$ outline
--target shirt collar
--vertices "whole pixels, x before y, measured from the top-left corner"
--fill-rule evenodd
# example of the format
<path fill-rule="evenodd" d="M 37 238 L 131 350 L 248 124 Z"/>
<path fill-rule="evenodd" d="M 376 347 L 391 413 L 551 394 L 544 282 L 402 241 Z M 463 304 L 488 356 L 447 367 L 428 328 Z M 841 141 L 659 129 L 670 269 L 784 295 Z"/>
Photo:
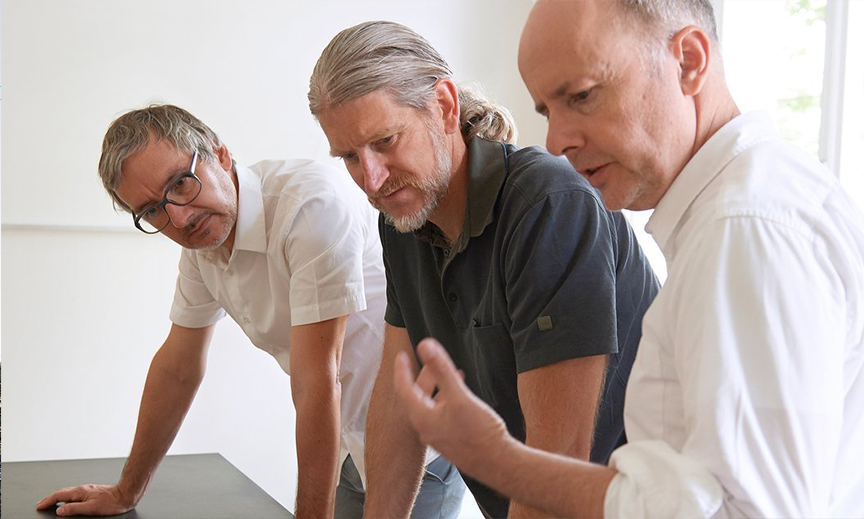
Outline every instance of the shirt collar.
<path fill-rule="evenodd" d="M 267 249 L 265 218 L 260 178 L 248 168 L 240 168 L 237 172 L 239 186 L 238 205 L 238 213 L 234 247 L 240 250 L 246 250 L 254 252 L 265 253 Z"/>
<path fill-rule="evenodd" d="M 498 199 L 499 193 L 507 175 L 506 147 L 504 143 L 490 141 L 475 137 L 468 142 L 468 197 L 465 230 L 469 232 L 471 237 L 478 237 L 487 226 L 496 219 L 495 205 Z"/>
<path fill-rule="evenodd" d="M 769 115 L 765 112 L 758 111 L 738 116 L 719 129 L 696 153 L 681 171 L 657 205 L 645 228 L 653 237 L 669 262 L 675 251 L 675 236 L 682 225 L 687 211 L 702 192 L 723 169 L 738 155 L 755 144 L 774 136 L 776 132 Z"/>
<path fill-rule="evenodd" d="M 238 189 L 238 202 L 233 251 L 230 257 L 234 257 L 234 251 L 243 250 L 262 253 L 266 253 L 267 248 L 266 229 L 260 178 L 247 168 L 237 167 Z M 216 262 L 216 251 L 199 251 L 200 256 L 211 263 Z"/>

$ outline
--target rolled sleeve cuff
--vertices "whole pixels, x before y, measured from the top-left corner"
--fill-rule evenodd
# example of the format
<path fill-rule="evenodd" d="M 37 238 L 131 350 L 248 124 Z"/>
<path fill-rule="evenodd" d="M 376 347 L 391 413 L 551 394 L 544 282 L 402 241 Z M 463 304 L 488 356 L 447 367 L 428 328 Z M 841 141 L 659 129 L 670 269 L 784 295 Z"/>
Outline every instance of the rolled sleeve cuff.
<path fill-rule="evenodd" d="M 367 306 L 365 298 L 361 293 L 360 295 L 348 296 L 342 299 L 333 300 L 313 305 L 308 305 L 296 307 L 291 309 L 291 316 L 292 326 L 296 326 L 320 322 L 330 319 L 359 312 L 366 310 Z"/>
<path fill-rule="evenodd" d="M 224 310 L 220 308 L 212 309 L 208 308 L 205 312 L 196 312 L 179 308 L 175 306 L 170 310 L 169 318 L 172 323 L 188 328 L 202 328 L 214 324 L 223 318 L 226 314 Z"/>
<path fill-rule="evenodd" d="M 612 455 L 608 465 L 619 472 L 612 480 L 607 490 L 604 503 L 604 516 L 608 518 L 630 517 L 635 518 L 683 518 L 712 517 L 722 506 L 724 493 L 720 484 L 710 472 L 697 462 L 677 452 L 664 442 L 656 441 L 637 441 L 620 447 Z"/>

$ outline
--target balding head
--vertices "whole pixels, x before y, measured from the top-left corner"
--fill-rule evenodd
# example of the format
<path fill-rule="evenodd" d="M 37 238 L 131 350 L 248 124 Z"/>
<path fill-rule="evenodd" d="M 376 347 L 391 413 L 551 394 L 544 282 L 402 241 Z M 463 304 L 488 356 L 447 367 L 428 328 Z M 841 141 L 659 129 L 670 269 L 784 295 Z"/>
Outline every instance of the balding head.
<path fill-rule="evenodd" d="M 655 206 L 677 175 L 704 141 L 736 112 L 720 75 L 714 73 L 712 37 L 697 25 L 684 25 L 665 37 L 664 24 L 652 22 L 632 9 L 632 4 L 680 4 L 676 1 L 594 0 L 540 0 L 535 4 L 524 29 L 519 51 L 520 72 L 539 112 L 549 120 L 547 143 L 550 152 L 567 156 L 575 168 L 600 190 L 608 209 L 647 209 Z"/>

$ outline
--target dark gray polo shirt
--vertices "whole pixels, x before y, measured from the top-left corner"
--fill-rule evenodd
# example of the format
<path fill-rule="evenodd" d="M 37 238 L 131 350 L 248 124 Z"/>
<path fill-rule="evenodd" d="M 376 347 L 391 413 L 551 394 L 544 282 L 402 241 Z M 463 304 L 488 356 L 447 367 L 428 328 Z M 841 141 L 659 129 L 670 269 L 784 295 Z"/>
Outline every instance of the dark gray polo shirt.
<path fill-rule="evenodd" d="M 413 345 L 429 335 L 439 340 L 465 375 L 466 385 L 501 415 L 512 435 L 524 442 L 525 426 L 517 389 L 517 374 L 572 358 L 604 354 L 610 355 L 590 460 L 606 464 L 612 451 L 626 441 L 623 428 L 624 391 L 641 334 L 641 319 L 660 287 L 623 214 L 606 211 L 597 192 L 565 161 L 537 147 L 523 148 L 475 138 L 468 143 L 469 178 L 466 217 L 462 234 L 452 250 L 435 224 L 428 223 L 415 233 L 400 233 L 379 219 L 387 278 L 387 308 L 384 320 L 393 326 L 406 328 Z M 509 500 L 468 477 L 464 478 L 485 515 L 506 518 Z"/>

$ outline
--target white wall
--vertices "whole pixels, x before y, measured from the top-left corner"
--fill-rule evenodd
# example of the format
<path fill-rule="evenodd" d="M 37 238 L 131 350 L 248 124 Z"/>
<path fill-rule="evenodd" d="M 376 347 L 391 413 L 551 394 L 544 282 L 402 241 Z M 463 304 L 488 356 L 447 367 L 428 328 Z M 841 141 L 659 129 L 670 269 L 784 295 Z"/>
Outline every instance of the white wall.
<path fill-rule="evenodd" d="M 133 229 L 128 215 L 115 214 L 97 179 L 96 167 L 102 135 L 113 117 L 151 101 L 166 101 L 186 107 L 218 132 L 241 163 L 277 157 L 312 157 L 328 161 L 326 140 L 305 105 L 308 77 L 321 50 L 338 30 L 368 19 L 392 19 L 416 28 L 447 57 L 459 80 L 481 80 L 490 95 L 512 109 L 522 132 L 521 144 L 543 143 L 546 123 L 536 114 L 515 68 L 518 37 L 531 0 L 271 1 L 241 0 L 4 0 L 0 34 L 4 73 L 2 126 L 2 342 L 6 371 L 3 449 L 6 461 L 125 456 L 131 444 L 140 394 L 150 359 L 166 335 L 179 249 L 165 238 L 144 236 Z M 205 381 L 171 453 L 220 452 L 287 508 L 292 508 L 296 477 L 292 408 L 288 381 L 271 358 L 255 349 L 232 322 L 224 321 L 218 326 Z"/>

